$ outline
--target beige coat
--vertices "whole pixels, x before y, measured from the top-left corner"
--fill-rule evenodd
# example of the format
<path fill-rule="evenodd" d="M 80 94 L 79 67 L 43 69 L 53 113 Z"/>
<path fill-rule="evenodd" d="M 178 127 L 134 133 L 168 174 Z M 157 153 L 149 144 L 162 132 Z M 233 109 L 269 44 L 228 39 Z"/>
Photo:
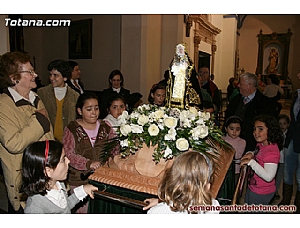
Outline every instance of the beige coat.
<path fill-rule="evenodd" d="M 63 129 L 72 121 L 76 119 L 76 105 L 79 94 L 68 86 L 63 105 Z M 41 88 L 37 92 L 39 96 L 43 102 L 49 115 L 49 118 L 52 124 L 52 127 L 54 127 L 56 116 L 57 107 L 56 104 L 56 100 L 53 87 L 50 83 L 49 85 Z"/>
<path fill-rule="evenodd" d="M 22 160 L 23 152 L 28 145 L 34 142 L 49 139 L 50 141 L 54 139 L 53 131 L 48 118 L 35 114 L 35 110 L 45 108 L 38 96 L 35 100 L 35 106 L 31 105 L 28 101 L 22 100 L 15 103 L 9 92 L 7 91 L 0 95 L 0 154 L 6 187 L 8 192 L 8 197 L 15 210 L 20 209 L 20 197 L 19 190 L 21 185 L 22 179 L 21 171 L 22 167 Z"/>

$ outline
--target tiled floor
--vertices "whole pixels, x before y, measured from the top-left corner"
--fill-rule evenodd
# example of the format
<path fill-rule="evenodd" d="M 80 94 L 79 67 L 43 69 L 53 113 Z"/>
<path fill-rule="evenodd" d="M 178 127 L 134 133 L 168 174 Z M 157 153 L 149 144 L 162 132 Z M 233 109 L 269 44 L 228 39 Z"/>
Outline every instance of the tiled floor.
<path fill-rule="evenodd" d="M 0 173 L 0 214 L 7 213 L 8 203 L 7 198 L 6 191 L 4 183 L 3 177 Z M 281 113 L 283 114 L 287 114 L 289 116 L 290 101 L 288 100 L 281 100 L 281 103 L 283 107 Z M 240 201 L 240 203 L 243 203 L 243 196 Z M 276 201 L 278 202 L 274 202 L 274 204 L 278 203 L 280 200 Z"/>

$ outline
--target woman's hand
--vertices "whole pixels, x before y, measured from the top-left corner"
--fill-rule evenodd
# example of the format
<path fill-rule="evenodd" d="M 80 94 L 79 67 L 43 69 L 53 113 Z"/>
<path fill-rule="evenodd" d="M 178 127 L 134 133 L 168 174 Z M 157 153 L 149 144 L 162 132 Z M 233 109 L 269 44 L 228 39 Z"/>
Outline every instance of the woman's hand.
<path fill-rule="evenodd" d="M 158 198 L 150 198 L 143 201 L 146 203 L 148 203 L 148 205 L 144 207 L 143 206 L 143 210 L 147 210 L 152 207 L 156 206 L 158 203 Z"/>
<path fill-rule="evenodd" d="M 93 199 L 94 199 L 94 194 L 93 192 L 98 190 L 98 188 L 90 184 L 87 184 L 83 186 L 84 191 Z"/>
<path fill-rule="evenodd" d="M 94 161 L 96 162 L 92 162 L 90 165 L 90 169 L 95 170 L 101 166 L 101 165 L 99 161 Z"/>
<path fill-rule="evenodd" d="M 246 154 L 241 158 L 241 161 L 240 166 L 247 165 L 249 164 L 247 163 L 249 163 L 252 158 L 253 160 L 254 154 L 251 152 Z"/>

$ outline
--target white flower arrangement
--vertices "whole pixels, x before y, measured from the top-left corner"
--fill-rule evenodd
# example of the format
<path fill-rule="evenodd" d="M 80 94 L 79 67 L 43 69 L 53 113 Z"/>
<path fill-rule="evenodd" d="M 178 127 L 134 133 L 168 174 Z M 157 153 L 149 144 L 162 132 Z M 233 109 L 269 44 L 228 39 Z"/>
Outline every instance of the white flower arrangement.
<path fill-rule="evenodd" d="M 205 153 L 215 149 L 212 143 L 207 143 L 215 140 L 223 144 L 222 133 L 220 129 L 215 125 L 208 112 L 199 111 L 195 108 L 192 107 L 187 110 L 181 110 L 177 108 L 172 108 L 160 107 L 148 104 L 144 104 L 135 109 L 129 116 L 125 110 L 119 118 L 121 124 L 118 130 L 118 135 L 120 140 L 121 152 L 122 157 L 126 157 L 137 152 L 143 145 L 144 142 L 148 147 L 157 145 L 153 155 L 153 160 L 157 163 L 163 158 L 167 160 L 191 149 L 189 148 Z"/>

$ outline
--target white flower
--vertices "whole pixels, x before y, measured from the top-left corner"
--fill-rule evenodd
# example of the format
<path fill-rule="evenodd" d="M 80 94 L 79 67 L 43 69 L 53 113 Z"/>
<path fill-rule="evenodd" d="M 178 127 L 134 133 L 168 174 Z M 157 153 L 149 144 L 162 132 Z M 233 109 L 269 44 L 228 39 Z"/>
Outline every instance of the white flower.
<path fill-rule="evenodd" d="M 149 117 L 143 114 L 139 116 L 138 120 L 138 124 L 143 126 L 149 122 Z"/>
<path fill-rule="evenodd" d="M 167 146 L 166 150 L 164 152 L 164 158 L 172 157 L 172 150 Z"/>
<path fill-rule="evenodd" d="M 121 140 L 120 143 L 121 147 L 128 147 L 128 139 L 124 139 L 126 140 Z"/>
<path fill-rule="evenodd" d="M 186 110 L 184 110 L 180 112 L 180 121 L 182 122 L 186 119 L 188 119 L 188 111 Z"/>
<path fill-rule="evenodd" d="M 195 123 L 196 125 L 200 125 L 204 124 L 204 120 L 202 116 L 200 117 L 199 118 Z"/>
<path fill-rule="evenodd" d="M 201 115 L 203 117 L 204 121 L 206 121 L 210 119 L 211 117 L 210 113 L 208 112 L 202 112 Z"/>
<path fill-rule="evenodd" d="M 140 115 L 141 114 L 135 111 L 131 113 L 130 116 L 131 119 L 136 119 L 134 118 L 138 119 Z"/>
<path fill-rule="evenodd" d="M 126 124 L 122 124 L 120 127 L 120 131 L 122 135 L 126 136 L 132 131 L 130 125 Z"/>
<path fill-rule="evenodd" d="M 123 111 L 122 113 L 118 118 L 120 124 L 126 124 L 126 122 L 129 117 L 128 112 L 127 111 Z"/>
<path fill-rule="evenodd" d="M 172 117 L 166 117 L 164 120 L 165 127 L 166 126 L 169 128 L 173 128 L 177 126 L 177 119 Z"/>
<path fill-rule="evenodd" d="M 198 125 L 198 126 L 194 128 L 191 130 L 192 136 L 194 140 L 198 140 L 199 138 L 203 139 L 204 138 L 208 135 L 209 131 L 208 133 L 208 127 L 204 125 Z"/>
<path fill-rule="evenodd" d="M 196 108 L 194 107 L 190 107 L 189 110 L 190 113 L 196 115 L 198 115 L 198 112 Z"/>
<path fill-rule="evenodd" d="M 130 125 L 132 132 L 133 133 L 142 133 L 143 131 L 143 127 L 139 125 L 133 124 Z"/>
<path fill-rule="evenodd" d="M 176 142 L 176 148 L 181 151 L 185 151 L 189 149 L 189 144 L 187 140 L 188 139 L 183 138 L 179 138 Z"/>
<path fill-rule="evenodd" d="M 170 130 L 169 128 L 168 134 L 165 135 L 164 140 L 169 140 L 167 141 L 172 140 L 174 140 L 172 141 L 176 140 L 176 137 L 177 133 L 175 129 L 176 128 L 171 128 Z"/>
<path fill-rule="evenodd" d="M 145 109 L 146 110 L 150 110 L 150 105 L 148 104 L 144 104 L 143 106 Z"/>
<path fill-rule="evenodd" d="M 159 132 L 159 128 L 158 127 L 156 124 L 151 124 L 148 129 L 148 132 L 150 136 L 157 136 Z"/>
<path fill-rule="evenodd" d="M 164 114 L 164 110 L 160 110 L 160 109 L 154 112 L 154 118 L 157 119 L 163 118 L 165 113 Z"/>
<path fill-rule="evenodd" d="M 183 127 L 191 127 L 191 124 L 190 119 L 186 118 L 187 119 L 183 119 L 182 124 Z"/>

